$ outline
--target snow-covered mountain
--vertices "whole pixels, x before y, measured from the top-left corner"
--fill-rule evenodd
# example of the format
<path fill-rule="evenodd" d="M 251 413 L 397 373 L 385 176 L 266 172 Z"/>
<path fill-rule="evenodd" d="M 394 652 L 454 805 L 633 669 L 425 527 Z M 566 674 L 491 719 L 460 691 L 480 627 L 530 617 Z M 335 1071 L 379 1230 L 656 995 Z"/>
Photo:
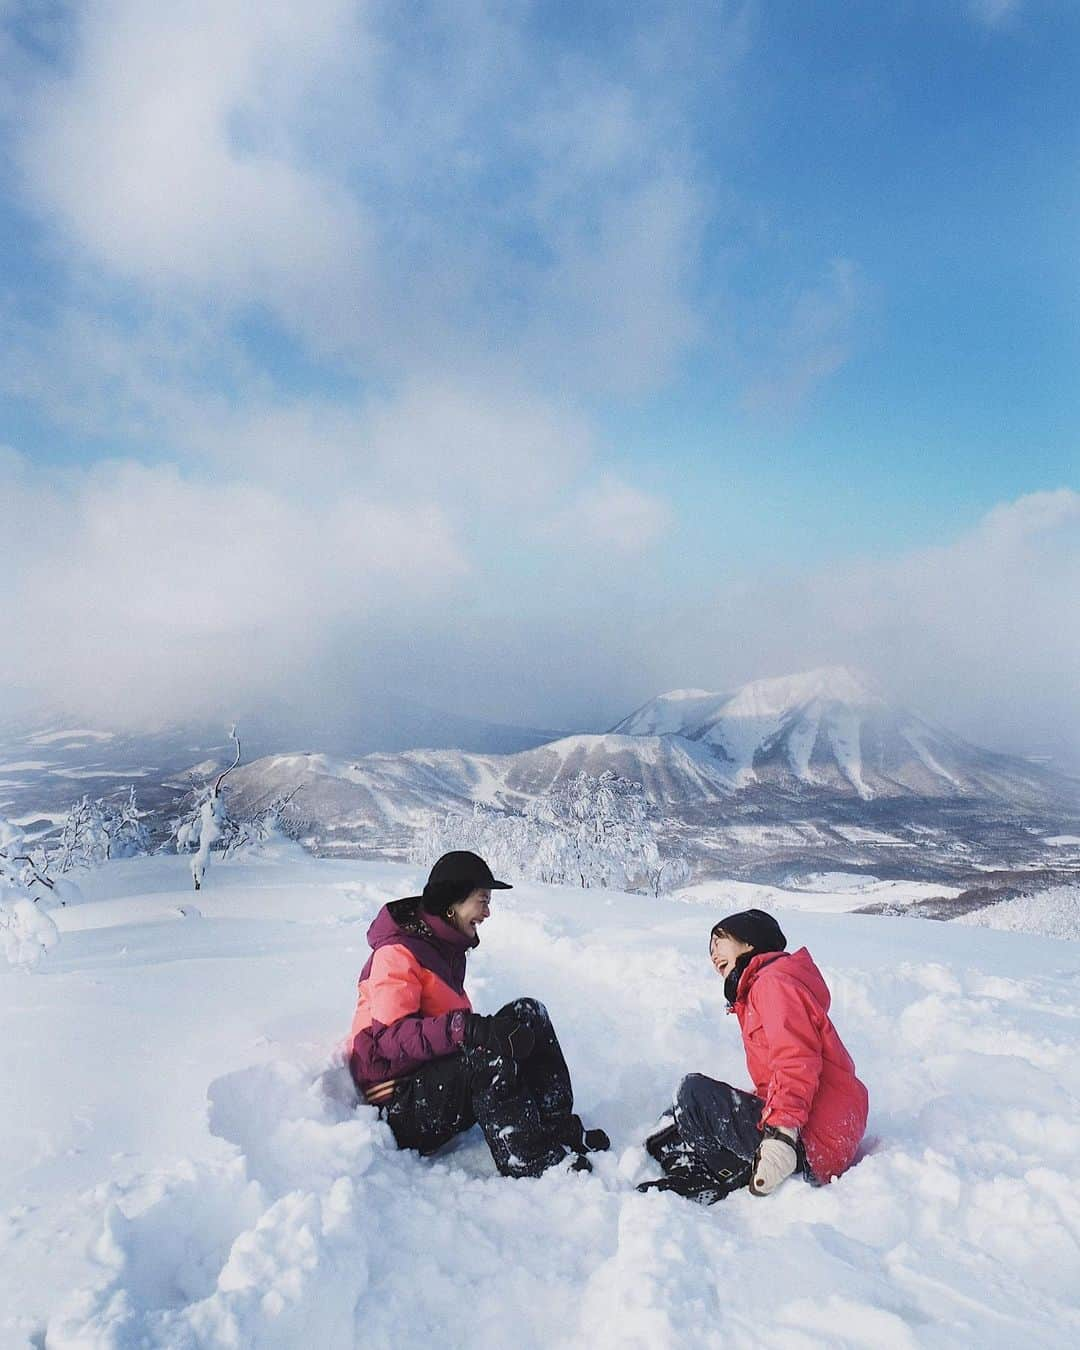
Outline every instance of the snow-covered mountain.
<path fill-rule="evenodd" d="M 1072 828 L 1080 816 L 1080 785 L 1022 759 L 982 750 L 889 703 L 851 671 L 824 669 L 782 679 L 758 681 L 722 695 L 695 689 L 665 694 L 639 709 L 606 734 L 569 736 L 511 755 L 478 755 L 456 751 L 418 750 L 345 759 L 313 754 L 274 755 L 243 766 L 233 776 L 236 810 L 250 813 L 299 786 L 293 809 L 310 823 L 310 837 L 320 851 L 381 854 L 405 843 L 430 812 L 469 811 L 475 802 L 516 812 L 574 774 L 612 771 L 642 784 L 673 843 L 708 874 L 721 863 L 733 873 L 761 878 L 797 871 L 871 866 L 882 875 L 968 874 L 973 867 L 1034 866 L 1046 861 L 1041 837 Z"/>
<path fill-rule="evenodd" d="M 275 755 L 240 767 L 232 777 L 232 799 L 240 813 L 258 811 L 272 799 L 301 787 L 293 802 L 296 814 L 312 822 L 324 847 L 336 839 L 375 843 L 404 835 L 431 812 L 469 810 L 474 803 L 514 811 L 581 771 L 596 776 L 610 770 L 641 783 L 653 802 L 662 803 L 665 810 L 700 818 L 732 795 L 733 790 L 716 758 L 706 750 L 678 738 L 607 735 L 575 735 L 512 755 L 479 755 L 450 751 L 409 751 L 398 754 L 374 754 L 350 761 L 314 754 Z"/>
<path fill-rule="evenodd" d="M 303 782 L 305 815 L 315 810 L 318 818 L 408 824 L 418 811 L 452 808 L 474 802 L 513 809 L 581 771 L 594 775 L 610 770 L 642 783 L 652 800 L 667 810 L 695 818 L 732 798 L 771 795 L 870 800 L 886 798 L 988 800 L 1035 807 L 1070 795 L 1070 781 L 1023 759 L 982 750 L 885 701 L 858 676 L 842 668 L 826 668 L 795 676 L 757 681 L 724 694 L 685 689 L 661 695 L 618 723 L 608 734 L 567 736 L 511 755 L 480 755 L 454 751 L 413 750 L 397 754 L 377 753 L 346 761 L 323 755 L 271 755 L 237 771 L 237 790 L 268 797 Z"/>
<path fill-rule="evenodd" d="M 26 827 L 34 838 L 57 832 L 71 803 L 85 793 L 93 797 L 124 793 L 134 784 L 140 805 L 159 825 L 173 815 L 189 784 L 189 769 L 201 777 L 232 760 L 227 719 L 166 723 L 154 730 L 135 731 L 88 724 L 57 709 L 40 709 L 16 719 L 0 720 L 0 814 Z M 401 752 L 417 746 L 442 749 L 452 763 L 459 749 L 478 754 L 509 754 L 551 741 L 553 733 L 459 717 L 388 695 L 376 706 L 369 701 L 349 719 L 328 716 L 320 707 L 301 709 L 283 702 L 236 716 L 246 763 L 303 745 L 315 765 L 321 758 L 329 765 L 374 752 Z"/>
<path fill-rule="evenodd" d="M 711 872 L 720 855 L 730 871 L 764 878 L 806 865 L 826 871 L 851 865 L 887 866 L 908 876 L 932 859 L 1016 868 L 1042 863 L 1041 836 L 1072 835 L 1080 828 L 1080 784 L 1040 764 L 978 748 L 887 701 L 861 677 L 843 668 L 825 668 L 716 693 L 698 689 L 672 691 L 653 699 L 603 734 L 572 735 L 498 754 L 473 741 L 471 749 L 387 749 L 363 754 L 364 746 L 326 736 L 288 742 L 290 723 L 244 728 L 244 762 L 230 780 L 236 813 L 245 814 L 300 786 L 291 808 L 311 825 L 306 834 L 323 852 L 393 853 L 431 811 L 468 810 L 476 802 L 515 811 L 580 771 L 596 776 L 608 769 L 640 783 L 682 848 Z M 163 826 L 185 790 L 188 767 L 228 762 L 221 725 L 141 737 L 60 727 L 28 728 L 0 740 L 0 810 L 37 837 L 56 831 L 74 797 L 137 786 L 140 804 Z M 304 753 L 276 753 L 301 744 Z"/>
<path fill-rule="evenodd" d="M 843 667 L 826 667 L 795 675 L 755 681 L 725 693 L 681 689 L 660 695 L 615 725 L 614 734 L 670 737 L 712 750 L 725 779 L 739 789 L 761 784 L 792 790 L 810 789 L 868 800 L 883 797 L 987 798 L 1032 805 L 1069 792 L 1067 780 L 1023 759 L 978 748 L 906 710 L 891 705 L 860 676 Z"/>

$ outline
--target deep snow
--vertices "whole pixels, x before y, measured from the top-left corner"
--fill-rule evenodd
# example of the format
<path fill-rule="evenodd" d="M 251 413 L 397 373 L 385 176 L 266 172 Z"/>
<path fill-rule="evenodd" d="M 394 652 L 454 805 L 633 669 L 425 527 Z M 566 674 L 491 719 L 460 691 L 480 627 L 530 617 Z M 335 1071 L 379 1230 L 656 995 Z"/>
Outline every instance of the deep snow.
<path fill-rule="evenodd" d="M 902 919 L 776 909 L 793 946 L 808 945 L 833 988 L 835 1020 L 872 1095 L 866 1154 L 844 1178 L 820 1191 L 792 1181 L 767 1200 L 740 1193 L 709 1210 L 632 1187 L 652 1170 L 639 1144 L 683 1072 L 694 1069 L 746 1084 L 738 1033 L 706 956 L 707 929 L 736 896 L 718 883 L 715 906 L 697 887 L 691 903 L 527 885 L 499 897 L 469 966 L 473 1003 L 489 1012 L 516 994 L 545 1001 L 566 1049 L 583 1115 L 610 1130 L 615 1145 L 589 1176 L 559 1174 L 521 1183 L 499 1179 L 476 1132 L 434 1161 L 398 1152 L 372 1110 L 357 1107 L 340 1059 L 370 919 L 384 900 L 415 891 L 417 870 L 395 865 L 291 860 L 211 866 L 206 889 L 194 898 L 183 857 L 113 863 L 81 882 L 87 903 L 56 915 L 63 939 L 34 972 L 0 969 L 3 1167 L 0 1177 L 0 1341 L 2 1346 L 466 1347 L 643 1346 L 791 1347 L 1066 1346 L 1080 1341 L 1080 1063 L 1080 948 L 1049 938 Z M 822 910 L 840 902 L 822 890 Z"/>

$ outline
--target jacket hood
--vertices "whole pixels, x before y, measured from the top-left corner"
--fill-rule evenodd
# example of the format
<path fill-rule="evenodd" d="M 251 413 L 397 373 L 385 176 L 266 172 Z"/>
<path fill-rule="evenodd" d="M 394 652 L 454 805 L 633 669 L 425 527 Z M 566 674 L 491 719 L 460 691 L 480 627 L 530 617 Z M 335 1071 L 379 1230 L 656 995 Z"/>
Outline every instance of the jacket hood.
<path fill-rule="evenodd" d="M 421 912 L 418 897 L 410 897 L 391 902 L 382 907 L 367 930 L 367 940 L 373 951 L 385 945 L 396 943 L 410 945 L 410 941 L 426 941 L 454 949 L 465 950 L 479 945 L 479 938 L 468 938 L 443 919 Z"/>
<path fill-rule="evenodd" d="M 791 953 L 761 953 L 754 956 L 748 964 L 739 984 L 738 999 L 745 999 L 756 980 L 771 971 L 785 978 L 799 981 L 826 1013 L 830 1009 L 831 997 L 825 980 L 805 946 Z"/>

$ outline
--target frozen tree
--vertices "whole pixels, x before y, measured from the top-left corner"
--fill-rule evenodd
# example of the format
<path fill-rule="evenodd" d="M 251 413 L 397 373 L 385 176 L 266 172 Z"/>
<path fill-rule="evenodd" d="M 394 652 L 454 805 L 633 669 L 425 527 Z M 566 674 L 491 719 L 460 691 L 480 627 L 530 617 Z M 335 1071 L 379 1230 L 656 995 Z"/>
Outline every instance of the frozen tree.
<path fill-rule="evenodd" d="M 300 784 L 290 792 L 276 797 L 265 807 L 248 820 L 235 822 L 224 850 L 226 858 L 241 853 L 259 853 L 295 839 L 301 823 L 289 815 L 290 804 L 304 785 Z"/>
<path fill-rule="evenodd" d="M 431 816 L 415 834 L 410 855 L 415 862 L 427 863 L 447 851 L 466 848 L 482 855 L 496 871 L 554 884 L 648 890 L 656 894 L 684 881 L 689 871 L 682 859 L 662 857 L 656 841 L 649 803 L 641 785 L 609 771 L 596 777 L 581 773 L 556 785 L 551 791 L 528 803 L 524 813 L 511 813 L 476 804 L 470 813 L 450 812 Z"/>
<path fill-rule="evenodd" d="M 484 858 L 496 873 L 530 875 L 530 864 L 536 849 L 536 839 L 532 824 L 523 816 L 498 811 L 477 803 L 470 812 L 448 812 L 430 815 L 413 837 L 409 856 L 412 861 L 427 865 L 444 853 L 463 849 L 475 852 Z"/>
<path fill-rule="evenodd" d="M 105 798 L 91 799 L 85 796 L 71 806 L 66 819 L 56 857 L 57 869 L 63 874 L 77 868 L 95 867 L 111 859 L 131 857 L 149 851 L 149 835 L 136 802 L 134 786 L 120 802 Z"/>
<path fill-rule="evenodd" d="M 150 849 L 150 833 L 145 823 L 145 813 L 138 808 L 135 787 L 131 785 L 125 798 L 118 802 L 110 803 L 105 822 L 109 843 L 109 859 L 134 857 L 146 854 Z"/>
<path fill-rule="evenodd" d="M 536 802 L 532 812 L 537 822 L 546 823 L 563 838 L 557 847 L 549 846 L 551 868 L 564 874 L 550 879 L 578 883 L 583 887 L 599 886 L 629 888 L 639 884 L 646 869 L 652 835 L 648 800 L 641 785 L 608 770 L 595 777 L 582 772 L 553 786 L 551 790 Z"/>
<path fill-rule="evenodd" d="M 48 874 L 47 860 L 29 850 L 22 831 L 0 816 L 0 941 L 6 958 L 11 965 L 32 968 L 59 940 L 58 930 L 46 911 L 49 900 L 53 899 L 56 886 Z"/>
<path fill-rule="evenodd" d="M 105 823 L 105 804 L 102 798 L 91 800 L 85 795 L 70 807 L 64 825 L 56 860 L 59 872 L 66 873 L 76 868 L 90 868 L 105 862 L 109 856 L 109 838 Z"/>
<path fill-rule="evenodd" d="M 678 855 L 660 856 L 657 851 L 656 859 L 649 872 L 650 885 L 654 896 L 658 897 L 663 893 L 676 890 L 686 885 L 691 875 L 691 869 L 686 859 Z"/>
<path fill-rule="evenodd" d="M 195 891 L 200 890 L 208 867 L 211 849 L 224 840 L 227 847 L 236 828 L 229 818 L 222 792 L 224 780 L 240 762 L 240 742 L 234 726 L 229 734 L 235 745 L 234 762 L 219 774 L 212 786 L 208 785 L 199 792 L 189 812 L 174 823 L 174 835 L 177 852 L 195 850 L 190 864 Z"/>

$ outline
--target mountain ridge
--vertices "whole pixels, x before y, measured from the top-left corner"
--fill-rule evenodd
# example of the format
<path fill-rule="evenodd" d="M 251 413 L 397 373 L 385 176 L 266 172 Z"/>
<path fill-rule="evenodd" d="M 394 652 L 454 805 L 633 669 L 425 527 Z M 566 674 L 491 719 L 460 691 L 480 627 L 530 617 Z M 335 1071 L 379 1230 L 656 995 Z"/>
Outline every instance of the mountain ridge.
<path fill-rule="evenodd" d="M 296 809 L 313 824 L 316 848 L 329 852 L 405 848 L 411 833 L 434 812 L 469 812 L 475 804 L 516 814 L 573 775 L 612 772 L 641 783 L 667 840 L 705 868 L 723 859 L 725 868 L 782 869 L 813 857 L 821 868 L 871 865 L 907 875 L 938 865 L 969 875 L 973 867 L 1041 859 L 1040 833 L 1069 828 L 1080 812 L 1080 783 L 1025 760 L 976 747 L 889 702 L 852 672 L 827 669 L 772 681 L 758 681 L 720 695 L 701 690 L 672 691 L 648 702 L 606 732 L 575 734 L 505 756 L 430 749 L 371 754 L 350 760 L 308 755 L 273 756 L 239 768 L 232 778 L 238 809 L 252 812 L 301 783 Z"/>

